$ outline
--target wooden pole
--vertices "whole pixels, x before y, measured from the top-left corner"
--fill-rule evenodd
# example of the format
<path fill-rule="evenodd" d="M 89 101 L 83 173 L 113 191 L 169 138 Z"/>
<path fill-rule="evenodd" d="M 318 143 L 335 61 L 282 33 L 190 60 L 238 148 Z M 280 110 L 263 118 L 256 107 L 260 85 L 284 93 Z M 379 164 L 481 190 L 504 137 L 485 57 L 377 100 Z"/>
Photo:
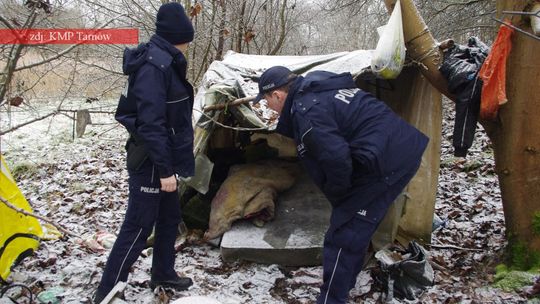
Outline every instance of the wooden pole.
<path fill-rule="evenodd" d="M 252 101 L 257 97 L 255 96 L 250 96 L 246 97 L 240 98 L 228 103 L 223 103 L 211 105 L 204 107 L 203 111 L 206 112 L 213 110 L 221 110 L 230 107 L 238 106 L 242 104 L 246 104 L 251 101 Z"/>
<path fill-rule="evenodd" d="M 506 90 L 508 102 L 499 108 L 499 123 L 489 123 L 488 134 L 494 144 L 496 169 L 499 179 L 507 229 L 506 233 L 509 239 L 508 251 L 514 263 L 524 263 L 526 267 L 540 264 L 540 57 L 538 53 L 540 42 L 516 31 L 512 37 L 512 50 L 507 61 Z M 497 4 L 498 18 L 502 18 L 502 11 L 522 11 L 526 10 L 527 1 L 519 0 L 498 0 Z M 523 16 L 513 15 L 503 17 L 511 17 L 512 24 L 528 32 L 532 31 L 528 19 Z"/>
<path fill-rule="evenodd" d="M 407 49 L 408 56 L 414 60 L 420 63 L 420 69 L 422 73 L 434 87 L 449 98 L 453 100 L 456 98 L 448 92 L 448 85 L 446 80 L 438 69 L 442 63 L 443 57 L 436 42 L 412 0 L 401 0 L 404 37 Z M 397 0 L 383 0 L 390 14 L 391 13 Z"/>
<path fill-rule="evenodd" d="M 442 62 L 442 55 L 438 46 L 416 8 L 412 0 L 401 0 L 404 36 L 406 43 L 408 56 L 419 63 L 419 70 L 422 75 L 416 72 L 411 75 L 400 75 L 403 84 L 411 87 L 410 91 L 405 88 L 400 88 L 405 92 L 410 92 L 408 97 L 401 96 L 401 102 L 394 109 L 398 114 L 430 138 L 430 142 L 424 154 L 420 168 L 407 187 L 406 192 L 409 193 L 405 206 L 405 211 L 399 222 L 399 230 L 397 238 L 401 243 L 406 244 L 413 239 L 425 243 L 431 243 L 432 222 L 435 206 L 440 159 L 440 151 L 442 116 L 442 100 L 440 92 L 452 98 L 448 92 L 446 80 L 439 71 L 438 67 Z M 397 0 L 385 0 L 386 7 L 391 12 Z M 409 83 L 405 79 L 415 79 Z"/>

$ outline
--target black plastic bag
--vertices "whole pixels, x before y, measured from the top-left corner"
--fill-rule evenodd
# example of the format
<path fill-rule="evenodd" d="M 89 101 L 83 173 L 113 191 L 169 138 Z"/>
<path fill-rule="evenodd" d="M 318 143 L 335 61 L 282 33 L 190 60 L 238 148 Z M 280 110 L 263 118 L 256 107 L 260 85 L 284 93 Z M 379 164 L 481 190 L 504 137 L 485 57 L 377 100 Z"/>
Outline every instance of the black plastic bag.
<path fill-rule="evenodd" d="M 385 249 L 378 251 L 375 256 L 378 260 L 381 271 L 378 280 L 383 283 L 384 288 L 387 293 L 387 301 L 392 300 L 394 296 L 401 299 L 415 300 L 424 290 L 433 285 L 434 281 L 434 271 L 427 259 L 427 255 L 424 248 L 414 241 L 411 241 L 407 250 L 403 251 L 398 249 L 391 250 Z M 403 259 L 399 260 L 395 260 L 395 255 L 401 256 Z"/>
<path fill-rule="evenodd" d="M 441 65 L 440 70 L 443 75 L 447 80 L 450 93 L 456 95 L 456 112 L 453 136 L 454 156 L 465 157 L 468 150 L 472 144 L 479 114 L 482 82 L 478 77 L 478 73 L 484 61 L 489 53 L 489 47 L 475 37 L 470 37 L 467 46 L 455 44 L 445 51 L 443 64 Z"/>
<path fill-rule="evenodd" d="M 467 45 L 463 45 L 455 44 L 444 52 L 444 60 L 439 70 L 447 80 L 450 93 L 456 94 L 463 90 L 467 86 L 474 81 L 484 61 L 490 52 L 489 47 L 477 38 L 475 37 L 470 37 Z"/>

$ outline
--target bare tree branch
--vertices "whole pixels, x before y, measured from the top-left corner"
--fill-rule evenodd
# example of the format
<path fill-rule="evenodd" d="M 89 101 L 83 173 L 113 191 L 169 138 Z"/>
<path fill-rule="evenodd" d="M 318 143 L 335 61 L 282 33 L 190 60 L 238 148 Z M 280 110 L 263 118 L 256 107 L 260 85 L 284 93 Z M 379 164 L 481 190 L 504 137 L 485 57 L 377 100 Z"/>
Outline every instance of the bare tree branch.
<path fill-rule="evenodd" d="M 439 13 L 446 11 L 449 8 L 453 6 L 468 6 L 476 3 L 488 1 L 490 0 L 470 0 L 472 1 L 455 2 L 449 3 L 445 6 L 442 8 L 436 8 L 438 14 Z M 434 5 L 435 7 L 437 6 L 435 5 Z"/>
<path fill-rule="evenodd" d="M 53 111 L 55 112 L 52 112 L 43 116 L 33 119 L 24 123 L 18 125 L 9 129 L 4 131 L 0 131 L 0 136 L 1 136 L 14 131 L 20 128 L 30 124 L 47 118 L 54 115 L 58 114 L 58 111 Z"/>
<path fill-rule="evenodd" d="M 38 215 L 29 212 L 21 208 L 19 208 L 12 204 L 8 201 L 1 197 L 0 196 L 0 201 L 5 204 L 8 208 L 12 209 L 19 213 L 39 219 L 52 225 L 56 228 L 63 233 L 72 237 L 79 238 L 77 235 L 69 231 L 56 222 L 48 218 Z"/>
<path fill-rule="evenodd" d="M 0 101 L 3 101 L 6 93 L 11 82 L 15 68 L 20 57 L 22 50 L 25 46 L 22 44 L 14 44 L 9 54 L 6 66 L 2 74 L 3 76 L 0 82 Z M 34 8 L 25 22 L 24 26 L 30 28 L 34 23 L 36 19 L 37 14 Z"/>
<path fill-rule="evenodd" d="M 228 103 L 223 103 L 219 104 L 211 105 L 204 107 L 203 111 L 206 112 L 213 110 L 221 110 L 230 107 L 238 106 L 242 104 L 246 104 L 255 99 L 255 96 L 249 96 L 241 98 L 235 100 Z"/>

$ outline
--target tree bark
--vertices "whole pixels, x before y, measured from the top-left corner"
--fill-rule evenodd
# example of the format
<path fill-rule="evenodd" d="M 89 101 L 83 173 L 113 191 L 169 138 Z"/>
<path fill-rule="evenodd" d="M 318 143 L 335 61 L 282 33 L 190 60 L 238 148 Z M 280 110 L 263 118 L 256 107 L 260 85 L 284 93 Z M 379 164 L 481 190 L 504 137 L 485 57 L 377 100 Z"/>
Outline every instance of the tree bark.
<path fill-rule="evenodd" d="M 219 4 L 221 8 L 221 13 L 219 29 L 219 33 L 218 44 L 216 53 L 215 60 L 223 60 L 224 45 L 226 33 L 226 18 L 227 6 L 225 2 L 225 0 L 219 0 Z"/>
<path fill-rule="evenodd" d="M 285 14 L 287 2 L 287 0 L 283 0 L 282 5 L 280 9 L 280 34 L 277 42 L 273 49 L 270 51 L 268 55 L 276 55 L 282 47 L 286 37 L 286 19 Z"/>
<path fill-rule="evenodd" d="M 217 13 L 216 0 L 212 0 L 212 13 L 210 23 L 210 28 L 209 35 L 210 39 L 208 39 L 206 48 L 205 48 L 203 57 L 202 62 L 199 67 L 198 71 L 196 75 L 193 79 L 193 81 L 197 81 L 200 78 L 204 71 L 206 71 L 208 67 L 208 57 L 212 58 L 210 51 L 210 50 L 213 45 L 213 41 L 212 39 L 215 26 L 214 27 L 215 18 Z"/>
<path fill-rule="evenodd" d="M 539 42 L 525 35 L 515 31 L 512 38 L 512 49 L 507 62 L 506 90 L 508 102 L 499 108 L 499 122 L 494 124 L 489 124 L 488 134 L 494 144 L 496 167 L 499 178 L 507 231 L 509 242 L 508 251 L 513 263 L 524 264 L 519 266 L 531 267 L 535 264 L 540 265 L 540 209 L 540 66 L 540 58 L 538 54 Z M 499 0 L 497 4 L 498 19 L 503 11 L 525 11 L 527 2 L 520 0 Z M 529 20 L 515 15 L 510 19 L 514 25 L 526 31 L 531 32 Z"/>
<path fill-rule="evenodd" d="M 238 15 L 238 23 L 236 37 L 236 44 L 235 51 L 239 53 L 243 52 L 242 51 L 242 40 L 244 36 L 245 32 L 245 26 L 244 21 L 246 6 L 246 1 L 244 0 L 241 5 L 241 9 Z"/>

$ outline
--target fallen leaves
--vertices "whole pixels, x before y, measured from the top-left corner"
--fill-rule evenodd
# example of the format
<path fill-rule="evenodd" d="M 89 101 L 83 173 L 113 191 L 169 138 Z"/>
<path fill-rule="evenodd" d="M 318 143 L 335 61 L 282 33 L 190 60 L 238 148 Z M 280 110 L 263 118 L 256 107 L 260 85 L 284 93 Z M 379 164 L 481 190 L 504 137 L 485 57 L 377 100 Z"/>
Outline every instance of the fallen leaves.
<path fill-rule="evenodd" d="M 12 106 L 18 107 L 22 104 L 24 100 L 23 98 L 19 96 L 16 96 L 9 99 L 9 104 Z"/>
<path fill-rule="evenodd" d="M 31 289 L 36 293 L 61 284 L 65 288 L 64 301 L 69 302 L 87 302 L 97 285 L 107 258 L 108 250 L 122 222 L 126 206 L 128 189 L 123 145 L 126 135 L 121 128 L 108 136 L 111 140 L 94 137 L 83 137 L 71 142 L 71 126 L 69 121 L 55 124 L 57 133 L 47 133 L 49 121 L 44 120 L 39 130 L 31 132 L 23 127 L 2 140 L 9 142 L 4 151 L 12 164 L 32 160 L 34 169 L 33 174 L 24 174 L 18 180 L 18 185 L 32 204 L 36 213 L 48 216 L 79 236 L 81 240 L 77 242 L 72 238 L 62 238 L 51 228 L 46 228 L 48 241 L 43 241 L 38 251 L 14 270 L 13 274 L 17 281 L 33 284 Z M 491 146 L 484 132 L 480 128 L 467 160 L 453 158 L 451 142 L 443 139 L 441 167 L 435 212 L 447 224 L 432 235 L 433 244 L 481 249 L 477 251 L 437 248 L 430 249 L 430 258 L 435 266 L 435 286 L 429 289 L 418 301 L 425 303 L 518 303 L 526 301 L 525 296 L 538 296 L 540 285 L 539 279 L 522 294 L 515 292 L 508 293 L 490 286 L 494 279 L 494 266 L 499 263 L 506 245 L 504 219 L 497 177 L 494 172 L 494 164 Z M 180 293 L 168 291 L 163 295 L 156 295 L 147 287 L 152 260 L 152 251 L 148 250 L 133 266 L 126 294 L 131 303 L 149 303 L 156 300 L 165 301 L 188 295 L 208 295 L 229 303 L 315 303 L 322 277 L 322 267 L 280 268 L 275 265 L 262 265 L 250 263 L 222 263 L 218 249 L 200 243 L 202 231 L 190 231 L 184 242 L 177 244 L 177 271 L 193 278 L 196 285 L 189 291 Z M 353 303 L 374 303 L 383 298 L 380 289 L 371 276 L 371 269 L 361 273 L 351 294 Z M 445 118 L 443 134 L 452 134 L 451 105 L 445 104 Z M 278 116 L 260 103 L 254 109 L 260 112 L 266 121 L 274 122 Z"/>

